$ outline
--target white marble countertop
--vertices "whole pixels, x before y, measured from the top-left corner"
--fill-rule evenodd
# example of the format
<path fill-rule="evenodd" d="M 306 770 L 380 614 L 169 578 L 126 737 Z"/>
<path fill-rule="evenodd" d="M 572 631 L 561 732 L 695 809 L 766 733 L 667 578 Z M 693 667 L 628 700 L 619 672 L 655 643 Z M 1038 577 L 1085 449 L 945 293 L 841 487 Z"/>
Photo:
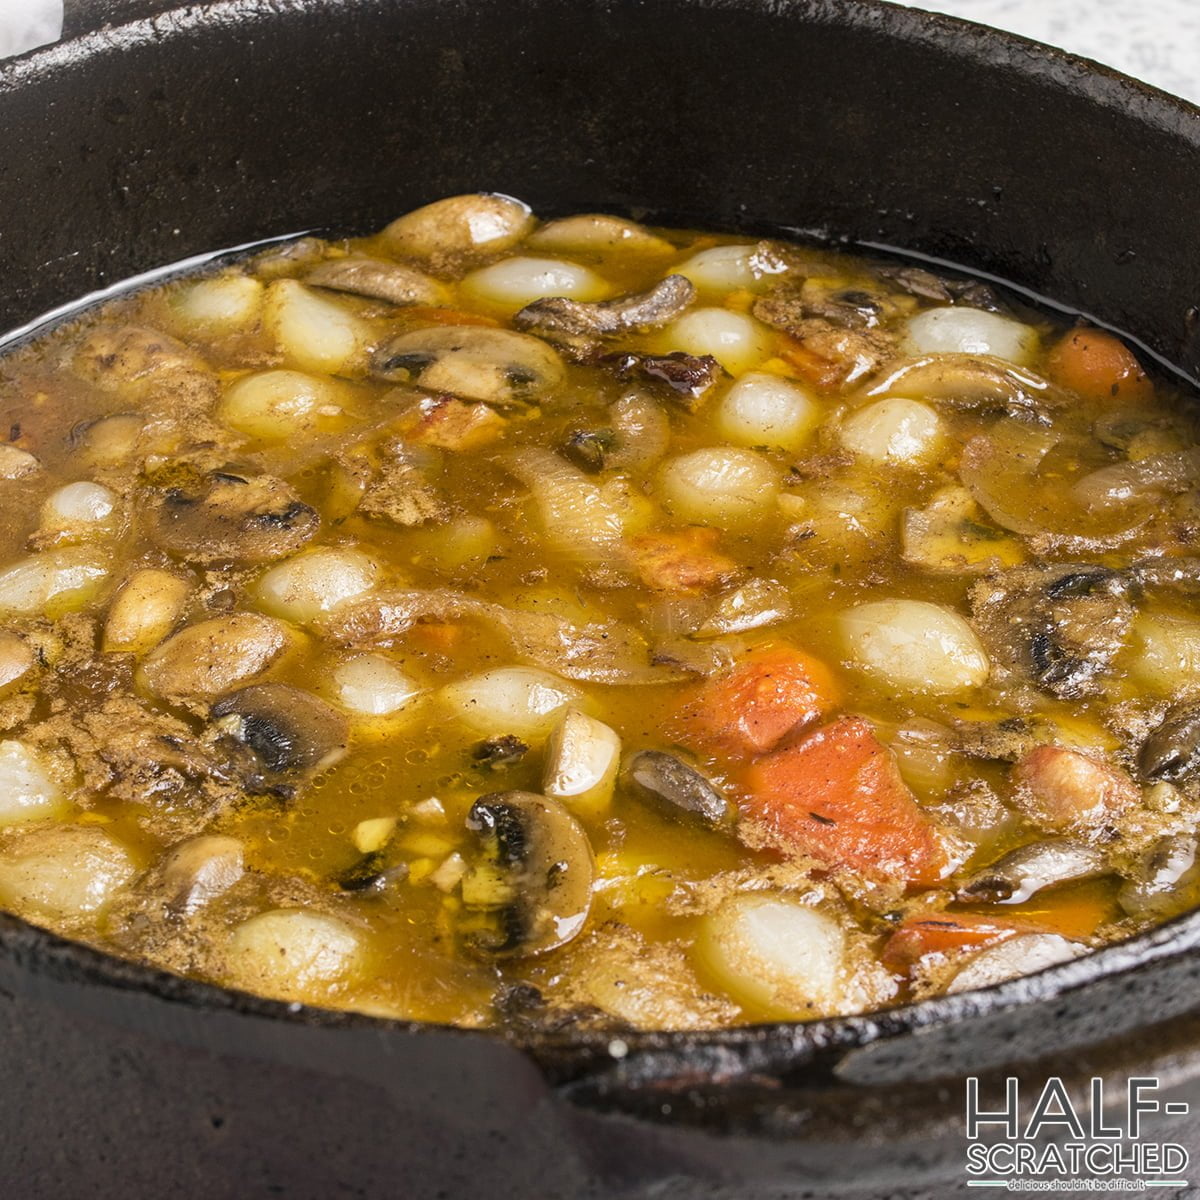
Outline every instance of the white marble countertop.
<path fill-rule="evenodd" d="M 912 7 L 951 14 L 1016 32 L 1072 51 L 1104 63 L 1200 104 L 1200 0 L 921 0 Z M 62 0 L 0 0 L 0 58 L 58 38 L 62 22 Z"/>
<path fill-rule="evenodd" d="M 1200 0 L 921 0 L 910 7 L 946 13 L 1008 30 L 1076 53 L 1115 68 L 1172 93 L 1200 103 Z"/>

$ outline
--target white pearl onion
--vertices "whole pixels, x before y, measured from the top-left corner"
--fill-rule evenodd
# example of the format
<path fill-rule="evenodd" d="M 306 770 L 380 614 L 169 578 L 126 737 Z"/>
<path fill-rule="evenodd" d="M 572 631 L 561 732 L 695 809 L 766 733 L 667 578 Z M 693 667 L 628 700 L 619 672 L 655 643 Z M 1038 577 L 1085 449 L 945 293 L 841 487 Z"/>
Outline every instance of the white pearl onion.
<path fill-rule="evenodd" d="M 284 561 L 269 569 L 259 581 L 256 591 L 259 602 L 269 613 L 300 624 L 311 621 L 349 600 L 362 596 L 374 586 L 378 575 L 377 564 L 361 551 L 352 548 L 322 547 Z"/>
<path fill-rule="evenodd" d="M 109 904 L 119 888 L 133 879 L 137 868 L 125 847 L 105 831 L 92 826 L 70 825 L 31 830 L 7 848 L 0 860 L 0 903 L 24 915 L 68 923 L 93 916 Z"/>
<path fill-rule="evenodd" d="M 227 954 L 227 970 L 233 982 L 250 990 L 282 998 L 302 998 L 307 994 L 322 991 L 350 974 L 362 952 L 358 936 L 346 923 L 335 917 L 303 909 L 275 909 L 251 917 L 236 928 L 229 943 Z"/>
<path fill-rule="evenodd" d="M 581 697 L 578 690 L 555 676 L 535 668 L 512 667 L 496 669 L 447 685 L 440 694 L 443 705 L 468 727 L 483 736 L 510 734 L 527 739 L 542 739 L 549 735 L 564 708 Z"/>
<path fill-rule="evenodd" d="M 339 664 L 332 674 L 339 702 L 350 711 L 366 716 L 387 716 L 401 711 L 421 694 L 421 686 L 388 658 L 376 654 L 365 654 Z"/>
<path fill-rule="evenodd" d="M 983 685 L 987 680 L 991 666 L 982 645 L 968 622 L 952 610 L 925 601 L 893 599 L 861 604 L 842 613 L 838 620 L 842 634 L 854 664 L 887 686 L 908 693 L 949 693 Z"/>
<path fill-rule="evenodd" d="M 715 245 L 695 253 L 684 262 L 672 269 L 672 273 L 686 276 L 699 290 L 717 293 L 724 293 L 740 289 L 757 289 L 764 281 L 764 277 L 754 269 L 753 258 L 756 248 L 754 244 Z"/>
<path fill-rule="evenodd" d="M 9 612 L 36 616 L 52 608 L 55 614 L 81 607 L 92 599 L 109 572 L 107 566 L 82 548 L 65 548 L 30 555 L 0 571 L 0 612 Z"/>
<path fill-rule="evenodd" d="M 659 490 L 662 501 L 669 512 L 679 519 L 729 528 L 745 527 L 774 507 L 780 486 L 778 470 L 767 460 L 751 450 L 729 447 L 716 447 L 699 450 L 668 460 L 659 473 Z"/>
<path fill-rule="evenodd" d="M 553 296 L 563 296 L 588 301 L 602 298 L 610 290 L 604 280 L 585 267 L 561 260 L 526 256 L 518 256 L 499 261 L 469 274 L 461 283 L 463 291 L 474 298 L 508 310 L 516 310 L 538 299 Z"/>
<path fill-rule="evenodd" d="M 262 283 L 242 274 L 225 274 L 213 278 L 201 280 L 182 289 L 172 298 L 172 306 L 180 324 L 197 331 L 224 333 L 249 327 L 257 321 L 261 309 L 264 289 Z"/>
<path fill-rule="evenodd" d="M 329 380 L 292 370 L 280 369 L 251 374 L 238 379 L 228 387 L 217 408 L 217 416 L 221 421 L 242 433 L 265 440 L 283 440 L 310 427 L 321 415 L 335 415 L 341 410 L 338 388 Z"/>
<path fill-rule="evenodd" d="M 712 355 L 726 371 L 735 376 L 742 374 L 761 364 L 770 354 L 770 338 L 765 328 L 748 316 L 722 308 L 709 307 L 691 310 L 664 330 L 662 341 L 664 349 L 698 355 Z"/>
<path fill-rule="evenodd" d="M 728 440 L 749 447 L 759 446 L 793 451 L 803 443 L 820 419 L 820 407 L 807 390 L 793 382 L 775 375 L 753 372 L 743 376 L 733 384 L 722 399 L 716 413 L 717 430 Z"/>
<path fill-rule="evenodd" d="M 696 950 L 699 957 L 724 989 L 735 999 L 751 1008 L 754 1014 L 780 1018 L 804 1017 L 837 1011 L 842 998 L 846 951 L 845 934 L 836 920 L 788 896 L 768 893 L 743 893 L 732 896 L 705 918 Z"/>
<path fill-rule="evenodd" d="M 896 397 L 879 400 L 851 415 L 841 427 L 841 440 L 853 453 L 880 463 L 914 463 L 933 454 L 942 436 L 942 424 L 936 412 L 926 404 L 914 400 Z"/>
<path fill-rule="evenodd" d="M 113 514 L 117 498 L 110 489 L 94 482 L 80 481 L 60 487 L 47 498 L 42 513 L 42 522 L 44 526 L 69 529 L 103 523 Z"/>
<path fill-rule="evenodd" d="M 1026 325 L 994 313 L 962 306 L 929 309 L 911 318 L 906 325 L 906 349 L 913 354 L 961 353 L 994 356 L 1019 365 L 1028 365 L 1036 355 L 1040 343 L 1037 331 Z"/>
<path fill-rule="evenodd" d="M 368 345 L 372 340 L 371 328 L 340 302 L 322 296 L 294 280 L 282 279 L 268 285 L 263 318 L 267 329 L 290 362 L 303 370 L 335 374 L 352 369 L 363 360 Z"/>
<path fill-rule="evenodd" d="M 0 741 L 0 826 L 17 824 L 61 815 L 67 805 L 60 789 L 50 778 L 38 757 L 21 742 L 14 740 Z"/>

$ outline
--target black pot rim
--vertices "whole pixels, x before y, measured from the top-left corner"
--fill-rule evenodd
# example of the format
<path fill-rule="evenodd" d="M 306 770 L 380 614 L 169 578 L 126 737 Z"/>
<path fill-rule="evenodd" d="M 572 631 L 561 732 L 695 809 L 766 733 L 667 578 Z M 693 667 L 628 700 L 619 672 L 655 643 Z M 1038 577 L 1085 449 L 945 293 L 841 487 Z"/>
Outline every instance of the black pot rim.
<path fill-rule="evenodd" d="M 139 993 L 171 1005 L 324 1028 L 369 1029 L 398 1036 L 435 1035 L 504 1041 L 519 1050 L 542 1054 L 592 1052 L 605 1060 L 709 1049 L 733 1050 L 766 1042 L 804 1053 L 845 1050 L 927 1029 L 945 1027 L 1055 999 L 1146 966 L 1197 954 L 1200 947 L 1199 909 L 1080 958 L 977 991 L 939 997 L 862 1014 L 800 1022 L 766 1022 L 705 1031 L 523 1032 L 500 1028 L 471 1029 L 437 1022 L 412 1021 L 276 1000 L 178 975 L 67 939 L 21 918 L 0 911 L 0 949 L 15 962 L 59 981 Z M 1023 74 L 1042 77 L 1105 106 L 1131 107 L 1154 124 L 1177 133 L 1200 153 L 1200 107 L 1096 62 L 1026 38 L 955 17 L 874 0 L 668 0 L 680 8 L 769 9 L 778 20 L 838 21 L 901 40 L 918 42 L 954 56 L 1018 63 Z M 200 27 L 215 20 L 270 21 L 275 6 L 267 0 L 221 0 L 201 6 L 144 0 L 137 19 L 121 21 L 122 0 L 81 11 L 63 41 L 22 54 L 0 65 L 0 93 L 19 86 L 25 74 L 49 75 L 90 57 L 120 53 L 121 47 Z M 290 0 L 288 9 L 315 10 L 344 8 L 340 0 Z M 359 0 L 363 7 L 386 7 L 388 0 Z M 550 0 L 574 8 L 581 0 Z M 116 9 L 116 23 L 102 23 Z"/>

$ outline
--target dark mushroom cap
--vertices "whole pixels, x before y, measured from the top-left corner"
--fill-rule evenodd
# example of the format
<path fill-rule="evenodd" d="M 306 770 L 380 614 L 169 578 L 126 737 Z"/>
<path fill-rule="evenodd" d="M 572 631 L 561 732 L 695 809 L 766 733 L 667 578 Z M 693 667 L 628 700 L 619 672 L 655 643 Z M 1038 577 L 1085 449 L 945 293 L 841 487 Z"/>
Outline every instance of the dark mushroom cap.
<path fill-rule="evenodd" d="M 298 688 L 283 683 L 265 683 L 249 686 L 222 698 L 210 710 L 213 718 L 224 722 L 231 734 L 251 750 L 269 770 L 277 772 L 318 768 L 332 762 L 346 750 L 349 732 L 346 718 L 319 698 Z"/>
<path fill-rule="evenodd" d="M 1144 742 L 1139 753 L 1138 768 L 1141 778 L 1147 782 L 1182 782 L 1195 774 L 1200 767 L 1200 702 L 1190 702 L 1174 708 Z"/>
<path fill-rule="evenodd" d="M 655 805 L 665 815 L 699 821 L 710 826 L 726 825 L 733 817 L 732 806 L 716 785 L 697 769 L 676 755 L 662 751 L 642 750 L 631 755 L 624 765 L 621 778 L 627 790 L 641 799 Z"/>
<path fill-rule="evenodd" d="M 468 916 L 462 930 L 464 943 L 473 952 L 485 957 L 523 957 L 545 953 L 569 942 L 582 931 L 590 910 L 595 870 L 591 846 L 581 825 L 560 802 L 534 793 L 513 791 L 487 794 L 474 802 L 465 824 L 475 838 L 477 848 L 462 890 Z"/>

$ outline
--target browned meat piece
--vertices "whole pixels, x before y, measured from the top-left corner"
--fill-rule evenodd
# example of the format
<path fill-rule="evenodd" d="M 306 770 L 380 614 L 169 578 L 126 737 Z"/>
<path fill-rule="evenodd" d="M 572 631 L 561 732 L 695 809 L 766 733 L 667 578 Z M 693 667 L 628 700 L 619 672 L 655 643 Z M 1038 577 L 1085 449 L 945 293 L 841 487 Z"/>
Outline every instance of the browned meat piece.
<path fill-rule="evenodd" d="M 502 435 L 509 421 L 483 402 L 468 403 L 446 394 L 424 398 L 398 422 L 398 427 L 408 441 L 421 445 L 456 451 L 475 450 L 494 442 Z"/>
<path fill-rule="evenodd" d="M 662 355 L 653 355 L 631 352 L 625 352 L 605 356 L 598 361 L 599 366 L 610 368 L 620 380 L 635 380 L 656 387 L 689 412 L 696 412 L 705 397 L 723 373 L 719 363 L 710 355 L 694 356 L 679 352 Z"/>
<path fill-rule="evenodd" d="M 151 508 L 151 535 L 160 547 L 196 562 L 238 561 L 265 562 L 295 553 L 315 535 L 321 522 L 315 510 L 301 502 L 288 484 L 270 475 L 244 476 L 228 472 L 215 472 L 194 488 L 169 488 Z"/>
<path fill-rule="evenodd" d="M 187 429 L 190 436 L 199 441 L 224 436 L 226 432 L 212 422 L 210 414 L 219 389 L 217 375 L 197 353 L 175 338 L 151 328 L 138 326 L 99 326 L 83 340 L 73 360 L 76 374 L 97 388 L 134 403 L 153 414 L 174 419 Z"/>
<path fill-rule="evenodd" d="M 1111 569 L 1083 564 L 1060 564 L 1046 567 L 1024 566 L 986 577 L 972 586 L 969 594 L 973 619 L 996 669 L 1059 698 L 1074 699 L 1099 693 L 1112 660 L 1122 646 L 1135 613 L 1124 577 Z"/>
<path fill-rule="evenodd" d="M 162 711 L 155 711 L 130 696 L 111 696 L 94 708 L 83 708 L 55 716 L 31 729 L 25 736 L 34 744 L 51 751 L 66 751 L 76 767 L 85 793 L 144 807 L 157 832 L 181 836 L 201 830 L 218 810 L 252 792 L 265 790 L 255 769 L 240 755 L 228 755 L 199 737 L 187 723 Z"/>
<path fill-rule="evenodd" d="M 1102 835 L 1140 802 L 1140 792 L 1126 773 L 1085 753 L 1060 746 L 1037 747 L 1024 756 L 1013 770 L 1014 803 L 1033 821 L 1048 831 Z"/>
<path fill-rule="evenodd" d="M 910 297 L 890 295 L 878 289 L 834 287 L 815 279 L 808 279 L 803 282 L 798 291 L 777 289 L 759 303 L 770 309 L 770 300 L 776 299 L 776 305 L 800 313 L 803 318 L 816 318 L 845 329 L 875 329 L 888 322 L 910 314 L 917 306 Z"/>
<path fill-rule="evenodd" d="M 736 575 L 739 569 L 737 562 L 715 550 L 719 537 L 718 531 L 706 527 L 692 527 L 681 531 L 650 532 L 632 537 L 629 544 L 634 569 L 643 585 L 661 591 L 695 590 L 711 587 L 728 581 Z"/>
<path fill-rule="evenodd" d="M 392 447 L 392 453 L 367 488 L 359 505 L 359 511 L 369 517 L 381 518 L 406 528 L 432 523 L 441 523 L 450 519 L 452 509 L 440 492 L 429 480 L 420 465 L 400 447 Z"/>

